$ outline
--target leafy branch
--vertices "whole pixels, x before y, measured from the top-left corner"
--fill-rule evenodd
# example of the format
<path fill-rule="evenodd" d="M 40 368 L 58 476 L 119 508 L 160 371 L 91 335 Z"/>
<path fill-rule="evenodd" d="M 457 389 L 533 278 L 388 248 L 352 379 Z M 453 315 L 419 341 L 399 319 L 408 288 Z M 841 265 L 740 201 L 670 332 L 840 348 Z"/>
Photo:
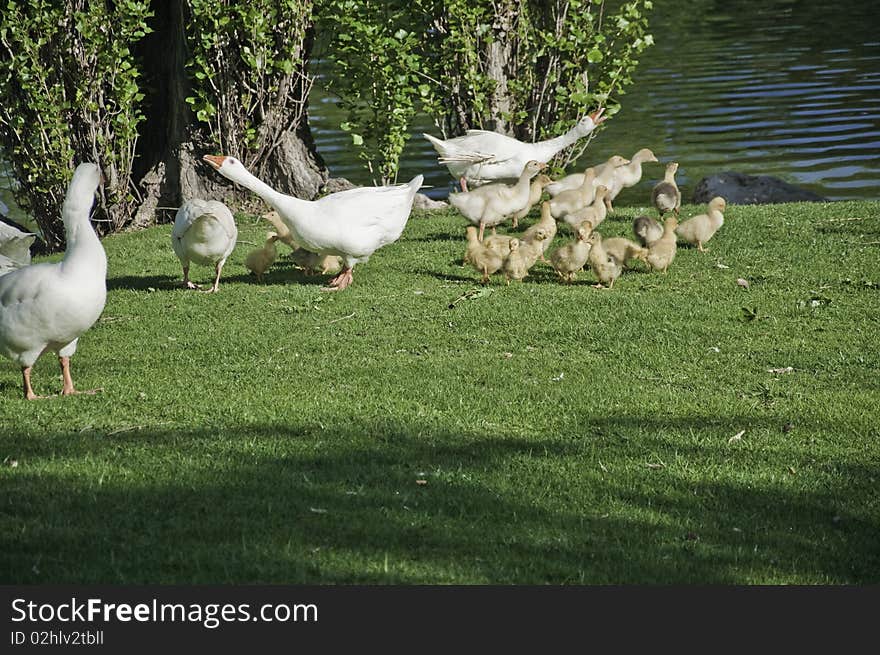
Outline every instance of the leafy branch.
<path fill-rule="evenodd" d="M 147 0 L 128 0 L 116 3 L 75 0 L 54 3 L 8 1 L 0 18 L 0 94 L 5 100 L 0 106 L 0 141 L 17 180 L 16 201 L 32 215 L 50 249 L 64 246 L 64 230 L 59 211 L 74 167 L 82 161 L 93 161 L 102 168 L 106 179 L 100 193 L 96 220 L 101 231 L 116 231 L 130 222 L 137 201 L 130 179 L 142 114 L 138 72 L 130 47 L 150 31 L 146 20 L 152 15 Z"/>

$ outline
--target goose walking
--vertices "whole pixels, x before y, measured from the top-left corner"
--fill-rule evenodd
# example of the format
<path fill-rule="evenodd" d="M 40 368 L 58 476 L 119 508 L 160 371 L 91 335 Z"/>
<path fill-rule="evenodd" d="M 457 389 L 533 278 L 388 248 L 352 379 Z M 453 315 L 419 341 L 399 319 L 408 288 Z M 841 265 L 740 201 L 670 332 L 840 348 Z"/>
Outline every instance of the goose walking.
<path fill-rule="evenodd" d="M 314 201 L 303 200 L 277 191 L 249 172 L 239 160 L 230 156 L 206 155 L 202 158 L 223 176 L 255 193 L 277 211 L 281 219 L 288 227 L 294 240 L 307 250 L 322 255 L 337 255 L 343 258 L 343 267 L 339 274 L 330 280 L 325 290 L 337 291 L 347 288 L 353 282 L 353 267 L 360 262 L 366 262 L 373 253 L 382 246 L 395 242 L 401 235 L 410 215 L 414 198 L 423 181 L 423 175 L 417 175 L 408 184 L 378 187 L 361 187 L 330 194 Z"/>

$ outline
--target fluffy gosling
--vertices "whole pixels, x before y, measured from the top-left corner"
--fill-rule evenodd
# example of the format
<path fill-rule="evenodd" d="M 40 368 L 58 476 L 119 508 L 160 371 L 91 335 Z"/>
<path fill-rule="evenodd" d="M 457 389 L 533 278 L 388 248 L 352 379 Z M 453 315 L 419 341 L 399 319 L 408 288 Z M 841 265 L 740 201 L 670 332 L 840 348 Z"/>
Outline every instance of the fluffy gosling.
<path fill-rule="evenodd" d="M 576 239 L 560 247 L 550 254 L 550 261 L 563 283 L 570 284 L 574 281 L 575 274 L 583 268 L 588 259 L 592 245 L 589 239 L 592 228 L 590 222 L 584 222 L 575 231 Z"/>
<path fill-rule="evenodd" d="M 262 282 L 263 276 L 277 258 L 277 250 L 275 244 L 278 239 L 278 234 L 274 232 L 268 232 L 265 244 L 260 248 L 255 249 L 249 252 L 244 262 L 247 269 L 256 276 L 258 282 Z"/>
<path fill-rule="evenodd" d="M 478 232 L 476 226 L 468 226 L 466 229 L 468 248 L 466 256 L 467 262 L 475 269 L 482 274 L 482 283 L 487 285 L 490 276 L 499 270 L 503 264 L 504 260 L 500 254 L 484 245 L 478 238 Z"/>
<path fill-rule="evenodd" d="M 678 220 L 674 215 L 668 217 L 664 223 L 663 234 L 660 239 L 653 241 L 648 247 L 648 255 L 645 262 L 653 269 L 662 271 L 665 274 L 675 257 L 677 249 L 677 240 L 676 229 L 678 226 Z"/>
<path fill-rule="evenodd" d="M 599 283 L 596 287 L 599 288 L 605 287 L 609 289 L 613 289 L 614 282 L 622 273 L 623 265 L 621 261 L 606 251 L 603 245 L 601 235 L 595 232 L 588 237 L 592 247 L 591 247 L 588 260 L 591 268 Z"/>
<path fill-rule="evenodd" d="M 708 204 L 708 212 L 693 217 L 681 223 L 676 230 L 678 236 L 691 245 L 696 245 L 700 252 L 707 252 L 703 245 L 710 240 L 723 224 L 724 220 L 723 212 L 727 206 L 724 197 L 716 196 Z"/>

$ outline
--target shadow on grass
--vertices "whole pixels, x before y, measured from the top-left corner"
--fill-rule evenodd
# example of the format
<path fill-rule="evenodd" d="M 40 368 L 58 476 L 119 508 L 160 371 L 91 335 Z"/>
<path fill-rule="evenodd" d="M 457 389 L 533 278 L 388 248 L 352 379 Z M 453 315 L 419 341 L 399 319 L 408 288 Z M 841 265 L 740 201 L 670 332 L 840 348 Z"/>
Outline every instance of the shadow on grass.
<path fill-rule="evenodd" d="M 404 242 L 427 242 L 448 241 L 462 244 L 462 248 L 463 250 L 466 244 L 465 237 L 466 237 L 464 227 L 460 233 L 453 233 L 444 231 L 432 233 L 426 235 L 415 237 L 407 237 Z"/>
<path fill-rule="evenodd" d="M 137 290 L 182 288 L 182 274 L 179 276 L 159 275 L 141 276 L 127 276 L 111 277 L 107 279 L 107 290 L 111 291 L 119 289 Z"/>
<path fill-rule="evenodd" d="M 834 484 L 815 485 L 812 491 L 729 476 L 698 478 L 672 458 L 688 458 L 690 467 L 717 462 L 697 440 L 674 446 L 651 434 L 668 430 L 684 433 L 706 429 L 713 416 L 669 423 L 655 417 L 612 417 L 584 422 L 582 434 L 533 439 L 504 433 L 455 433 L 421 425 L 396 425 L 392 422 L 247 426 L 186 431 L 145 429 L 105 433 L 61 433 L 27 438 L 0 432 L 0 443 L 21 462 L 0 476 L 5 529 L 0 540 L 0 570 L 6 583 L 441 583 L 445 582 L 631 584 L 660 583 L 729 583 L 800 580 L 862 583 L 880 580 L 880 520 L 867 521 L 840 507 L 842 498 L 871 492 L 879 467 L 835 463 Z M 663 456 L 668 461 L 658 470 L 645 465 Z M 728 417 L 724 422 L 741 424 L 743 417 Z"/>
<path fill-rule="evenodd" d="M 314 286 L 322 286 L 333 276 L 327 275 L 306 275 L 301 269 L 292 267 L 284 268 L 273 267 L 263 275 L 262 281 L 258 281 L 255 275 L 248 273 L 241 273 L 223 277 L 221 281 L 235 282 L 260 286 L 265 286 L 295 284 Z"/>

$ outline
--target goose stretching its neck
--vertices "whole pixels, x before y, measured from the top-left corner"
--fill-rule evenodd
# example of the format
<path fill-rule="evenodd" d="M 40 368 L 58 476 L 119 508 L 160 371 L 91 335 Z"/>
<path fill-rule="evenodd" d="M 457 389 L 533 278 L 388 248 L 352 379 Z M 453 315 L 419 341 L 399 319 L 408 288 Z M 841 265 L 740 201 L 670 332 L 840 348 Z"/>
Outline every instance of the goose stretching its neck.
<path fill-rule="evenodd" d="M 447 140 L 442 140 L 427 134 L 423 134 L 432 144 L 438 155 L 438 161 L 446 166 L 452 176 L 459 180 L 463 191 L 468 191 L 468 184 L 476 186 L 487 182 L 512 181 L 517 179 L 528 161 L 548 162 L 559 152 L 591 133 L 606 117 L 602 116 L 604 109 L 600 108 L 582 119 L 569 131 L 555 138 L 532 143 L 527 143 L 499 133 L 482 130 L 468 130 L 465 135 Z"/>
<path fill-rule="evenodd" d="M 314 201 L 304 200 L 280 193 L 249 172 L 239 160 L 230 156 L 205 155 L 203 159 L 225 177 L 258 195 L 277 212 L 295 240 L 307 250 L 322 255 L 337 255 L 343 258 L 343 267 L 339 274 L 330 280 L 325 290 L 343 290 L 353 282 L 353 267 L 360 262 L 366 262 L 377 249 L 395 241 L 400 237 L 410 215 L 414 198 L 422 184 L 423 176 L 418 174 L 408 184 L 382 187 L 360 187 L 331 194 Z"/>
<path fill-rule="evenodd" d="M 44 352 L 51 350 L 58 355 L 63 377 L 62 396 L 80 393 L 75 390 L 70 371 L 70 358 L 76 351 L 78 338 L 93 325 L 103 311 L 106 299 L 106 255 L 99 239 L 89 221 L 89 215 L 101 177 L 100 169 L 95 164 L 83 163 L 76 168 L 62 207 L 62 218 L 65 226 L 67 246 L 64 257 L 60 262 L 29 265 L 0 277 L 0 352 L 22 367 L 24 395 L 28 400 L 38 398 L 31 385 L 31 370 L 36 361 Z"/>

